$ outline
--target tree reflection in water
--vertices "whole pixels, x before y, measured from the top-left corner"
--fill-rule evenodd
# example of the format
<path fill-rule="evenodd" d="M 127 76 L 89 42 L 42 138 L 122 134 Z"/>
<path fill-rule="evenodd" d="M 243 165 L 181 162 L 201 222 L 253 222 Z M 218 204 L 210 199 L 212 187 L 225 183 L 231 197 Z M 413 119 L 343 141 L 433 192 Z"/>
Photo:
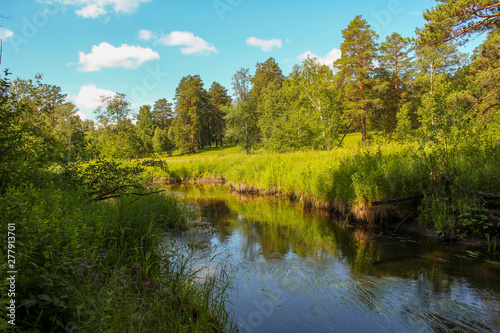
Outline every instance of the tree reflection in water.
<path fill-rule="evenodd" d="M 276 198 L 234 195 L 224 186 L 190 186 L 174 190 L 182 193 L 185 202 L 198 206 L 198 216 L 212 224 L 216 231 L 212 240 L 217 252 L 231 257 L 234 292 L 230 296 L 236 316 L 242 320 L 242 328 L 256 328 L 247 319 L 256 312 L 263 318 L 256 332 L 300 331 L 306 327 L 323 331 L 339 330 L 350 331 L 366 330 L 370 331 L 500 331 L 500 324 L 497 319 L 500 309 L 500 265 L 498 256 L 418 238 L 395 235 L 377 235 L 365 228 L 344 229 L 324 212 L 302 210 L 295 204 Z M 274 305 L 272 314 L 264 316 L 255 304 L 267 301 Z M 287 302 L 277 303 L 276 293 L 283 295 Z"/>

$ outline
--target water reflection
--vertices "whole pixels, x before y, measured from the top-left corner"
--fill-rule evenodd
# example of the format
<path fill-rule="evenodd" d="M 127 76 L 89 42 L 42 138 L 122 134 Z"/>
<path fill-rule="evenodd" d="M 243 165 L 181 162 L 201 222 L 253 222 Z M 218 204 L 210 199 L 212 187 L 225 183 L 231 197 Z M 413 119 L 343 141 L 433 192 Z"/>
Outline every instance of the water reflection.
<path fill-rule="evenodd" d="M 234 280 L 229 296 L 232 302 L 231 306 L 242 332 L 393 332 L 434 331 L 438 332 L 457 331 L 500 331 L 500 265 L 498 256 L 451 245 L 442 244 L 414 237 L 378 235 L 363 229 L 347 230 L 339 227 L 321 212 L 305 212 L 289 202 L 273 198 L 250 197 L 230 194 L 227 188 L 220 186 L 191 186 L 171 189 L 181 194 L 184 201 L 197 207 L 198 220 L 203 220 L 214 228 L 207 246 L 197 254 L 201 264 L 207 265 L 212 272 L 216 266 L 225 268 Z"/>

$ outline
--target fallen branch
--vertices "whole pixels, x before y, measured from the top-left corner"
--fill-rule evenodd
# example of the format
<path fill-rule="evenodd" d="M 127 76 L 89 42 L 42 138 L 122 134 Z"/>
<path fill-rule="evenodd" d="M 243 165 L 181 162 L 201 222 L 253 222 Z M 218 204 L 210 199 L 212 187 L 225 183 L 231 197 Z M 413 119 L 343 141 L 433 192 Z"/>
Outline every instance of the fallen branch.
<path fill-rule="evenodd" d="M 376 206 L 393 203 L 408 201 L 412 200 L 419 199 L 423 198 L 424 195 L 422 193 L 414 195 L 404 197 L 392 198 L 379 201 L 370 202 L 372 206 Z"/>
<path fill-rule="evenodd" d="M 117 198 L 121 196 L 120 194 L 116 195 L 109 195 L 120 189 L 121 188 L 117 188 L 109 192 L 99 196 L 91 200 L 91 202 L 94 202 L 101 201 L 112 198 Z M 164 190 L 160 190 L 158 191 L 142 193 L 130 192 L 132 193 L 126 193 L 124 194 L 128 194 L 140 196 L 146 196 L 148 195 L 160 193 L 166 191 Z"/>

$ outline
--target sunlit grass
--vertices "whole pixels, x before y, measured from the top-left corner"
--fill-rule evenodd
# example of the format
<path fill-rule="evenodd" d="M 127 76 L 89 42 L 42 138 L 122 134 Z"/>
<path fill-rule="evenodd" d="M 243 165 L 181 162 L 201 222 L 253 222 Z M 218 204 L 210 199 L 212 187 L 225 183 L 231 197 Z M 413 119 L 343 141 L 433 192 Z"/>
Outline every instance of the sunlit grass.
<path fill-rule="evenodd" d="M 361 146 L 359 133 L 353 133 L 346 137 L 343 147 L 330 151 L 303 151 L 278 154 L 259 149 L 247 156 L 240 147 L 227 147 L 209 150 L 194 154 L 165 158 L 168 164 L 168 172 L 158 174 L 165 178 L 187 180 L 208 177 L 221 177 L 238 190 L 245 191 L 285 195 L 307 206 L 332 208 L 346 214 L 351 213 L 355 218 L 368 221 L 390 218 L 403 218 L 408 215 L 408 203 L 379 206 L 375 207 L 370 204 L 375 201 L 426 193 L 439 200 L 444 196 L 449 196 L 448 187 L 453 190 L 453 202 L 447 204 L 453 206 L 448 211 L 459 210 L 465 205 L 480 204 L 474 196 L 474 191 L 498 192 L 500 188 L 500 148 L 498 141 L 491 139 L 486 143 L 477 143 L 473 145 L 463 142 L 447 148 L 434 144 L 384 142 Z M 421 214 L 426 215 L 426 219 L 432 221 L 433 203 L 428 200 L 422 202 Z M 439 228 L 453 228 L 452 224 L 439 221 Z M 442 180 L 450 175 L 452 183 Z"/>

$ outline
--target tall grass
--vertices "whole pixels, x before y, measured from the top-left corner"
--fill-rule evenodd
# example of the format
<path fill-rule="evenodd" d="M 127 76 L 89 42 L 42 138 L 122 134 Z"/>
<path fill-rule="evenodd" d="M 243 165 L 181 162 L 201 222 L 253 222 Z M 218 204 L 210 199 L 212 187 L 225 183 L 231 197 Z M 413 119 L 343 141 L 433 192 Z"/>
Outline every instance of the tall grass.
<path fill-rule="evenodd" d="M 118 199 L 99 202 L 90 202 L 86 193 L 78 189 L 64 190 L 50 184 L 45 188 L 10 188 L 0 198 L 2 234 L 6 234 L 7 223 L 16 223 L 17 247 L 16 267 L 19 272 L 16 282 L 17 328 L 13 331 L 38 331 L 42 332 L 63 331 L 158 332 L 219 332 L 231 329 L 231 319 L 224 309 L 224 291 L 227 285 L 224 275 L 208 279 L 204 282 L 195 281 L 193 271 L 176 269 L 180 265 L 186 266 L 189 258 L 183 258 L 170 251 L 164 237 L 164 229 L 186 227 L 187 209 L 172 196 L 161 194 L 154 194 L 140 197 L 127 195 Z M 1 259 L 6 259 L 5 245 L 1 251 Z M 1 285 L 2 294 L 7 295 L 7 286 Z M 2 319 L 7 318 L 2 307 Z M 2 328 L 10 327 L 3 321 Z"/>
<path fill-rule="evenodd" d="M 444 148 L 438 145 L 413 143 L 402 144 L 392 143 L 384 143 L 354 148 L 342 148 L 328 152 L 295 152 L 283 154 L 270 153 L 262 151 L 251 155 L 237 154 L 232 147 L 231 154 L 226 154 L 225 150 L 213 151 L 202 154 L 168 158 L 169 171 L 164 176 L 183 180 L 202 177 L 222 177 L 237 189 L 267 193 L 279 193 L 290 196 L 306 205 L 333 208 L 345 213 L 351 213 L 359 220 L 371 221 L 389 218 L 401 218 L 409 214 L 408 208 L 414 209 L 406 203 L 373 207 L 370 202 L 391 198 L 403 197 L 423 193 L 428 196 L 421 203 L 421 215 L 429 214 L 426 218 L 432 222 L 432 215 L 439 206 L 435 201 L 450 200 L 442 205 L 451 212 L 459 211 L 467 204 L 480 204 L 475 193 L 479 191 L 492 192 L 500 192 L 500 143 L 492 139 L 485 143 L 473 143 L 467 142 Z M 453 227 L 455 223 L 451 222 L 447 228 Z M 438 223 L 440 228 L 444 225 L 442 221 Z"/>

